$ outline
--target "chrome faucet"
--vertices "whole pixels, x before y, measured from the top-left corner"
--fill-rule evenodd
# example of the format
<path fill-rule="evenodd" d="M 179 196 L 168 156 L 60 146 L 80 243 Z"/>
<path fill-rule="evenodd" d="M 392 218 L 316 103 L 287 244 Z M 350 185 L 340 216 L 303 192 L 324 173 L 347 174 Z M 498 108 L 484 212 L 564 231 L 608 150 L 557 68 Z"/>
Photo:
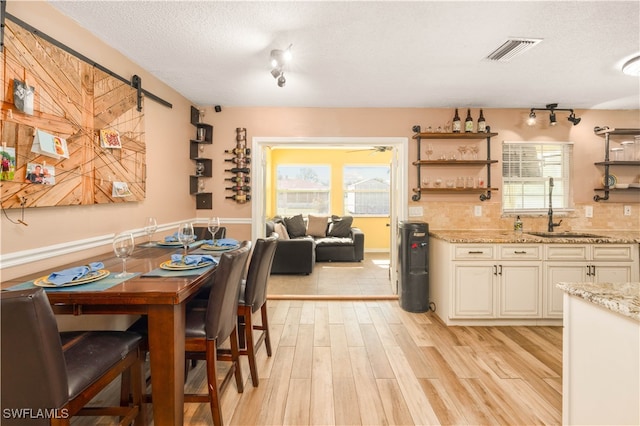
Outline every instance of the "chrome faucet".
<path fill-rule="evenodd" d="M 552 232 L 554 231 L 554 227 L 561 226 L 559 225 L 563 222 L 562 221 L 561 219 L 557 224 L 553 222 L 552 196 L 552 194 L 554 185 L 554 181 L 553 177 L 549 177 L 549 199 L 548 222 L 548 232 Z"/>

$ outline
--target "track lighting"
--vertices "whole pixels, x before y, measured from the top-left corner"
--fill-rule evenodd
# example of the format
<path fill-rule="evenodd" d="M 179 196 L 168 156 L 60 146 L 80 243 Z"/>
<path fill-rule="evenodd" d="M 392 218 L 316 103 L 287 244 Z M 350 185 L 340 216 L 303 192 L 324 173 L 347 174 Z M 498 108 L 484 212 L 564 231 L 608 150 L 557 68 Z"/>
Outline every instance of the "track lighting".
<path fill-rule="evenodd" d="M 581 118 L 577 118 L 574 113 L 573 109 L 567 109 L 557 108 L 558 104 L 554 103 L 552 104 L 547 104 L 545 108 L 531 108 L 529 116 L 527 123 L 530 127 L 536 124 L 536 116 L 535 111 L 550 111 L 549 122 L 550 126 L 557 126 L 556 111 L 565 111 L 570 112 L 568 119 L 574 126 L 578 124 L 581 120 Z"/>
<path fill-rule="evenodd" d="M 636 77 L 640 76 L 640 56 L 636 56 L 625 63 L 622 68 L 623 73 L 631 76 Z"/>
<path fill-rule="evenodd" d="M 292 45 L 288 45 L 290 46 L 285 50 L 276 49 L 272 50 L 270 54 L 271 62 L 271 68 L 272 66 L 271 74 L 277 81 L 278 87 L 284 87 L 286 83 L 286 80 L 284 76 L 284 66 L 290 62 L 292 58 L 291 49 Z"/>

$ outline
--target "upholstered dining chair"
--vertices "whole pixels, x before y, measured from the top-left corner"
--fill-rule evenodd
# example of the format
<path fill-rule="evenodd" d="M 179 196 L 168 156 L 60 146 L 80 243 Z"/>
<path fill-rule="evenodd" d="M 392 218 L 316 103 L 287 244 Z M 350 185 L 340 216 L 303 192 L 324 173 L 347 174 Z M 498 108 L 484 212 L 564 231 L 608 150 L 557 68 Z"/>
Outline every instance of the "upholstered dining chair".
<path fill-rule="evenodd" d="M 238 249 L 223 253 L 220 257 L 212 283 L 208 300 L 196 299 L 188 303 L 185 324 L 185 365 L 191 360 L 206 360 L 208 394 L 184 394 L 184 402 L 209 402 L 214 425 L 223 425 L 220 396 L 234 376 L 238 392 L 242 393 L 244 388 L 240 364 L 237 331 L 237 312 L 239 291 L 251 248 L 251 241 L 243 241 Z M 231 365 L 220 384 L 217 379 L 217 361 L 230 361 Z M 142 317 L 128 329 L 145 334 L 147 330 L 147 317 Z M 231 350 L 218 348 L 227 338 L 230 342 Z M 152 402 L 147 394 L 146 399 Z"/>
<path fill-rule="evenodd" d="M 211 234 L 209 231 L 207 226 L 202 227 L 198 226 L 194 226 L 194 234 L 197 240 L 206 240 L 211 239 Z M 226 236 L 226 227 L 220 227 L 215 234 L 215 239 L 224 239 Z"/>
<path fill-rule="evenodd" d="M 248 357 L 253 386 L 258 386 L 259 382 L 256 363 L 256 352 L 264 341 L 268 357 L 272 355 L 267 313 L 267 283 L 270 275 L 277 244 L 277 235 L 262 239 L 257 239 L 251 258 L 247 274 L 246 280 L 243 280 L 239 295 L 238 308 L 238 317 L 240 345 L 240 354 Z M 261 311 L 261 324 L 253 324 L 252 315 L 259 310 Z M 254 329 L 259 331 L 258 339 L 254 342 L 253 333 Z"/>
<path fill-rule="evenodd" d="M 40 289 L 0 292 L 1 330 L 1 362 L 2 374 L 1 387 L 2 425 L 9 425 L 69 425 L 71 417 L 78 415 L 93 416 L 116 416 L 121 417 L 120 424 L 145 424 L 144 410 L 142 406 L 142 380 L 140 348 L 141 335 L 126 331 L 92 331 L 59 333 L 54 315 L 44 290 Z M 106 407 L 85 407 L 87 403 L 124 371 L 130 372 L 132 388 L 132 404 L 128 406 Z"/>

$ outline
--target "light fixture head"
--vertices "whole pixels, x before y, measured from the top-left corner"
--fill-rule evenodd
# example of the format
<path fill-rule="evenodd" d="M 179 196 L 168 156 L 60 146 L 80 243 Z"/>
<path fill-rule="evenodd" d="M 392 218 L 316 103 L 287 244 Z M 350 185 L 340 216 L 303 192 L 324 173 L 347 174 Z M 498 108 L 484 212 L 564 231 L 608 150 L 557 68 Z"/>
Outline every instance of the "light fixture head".
<path fill-rule="evenodd" d="M 532 126 L 536 124 L 536 115 L 532 108 L 527 121 L 528 126 Z"/>
<path fill-rule="evenodd" d="M 634 77 L 639 77 L 640 75 L 640 56 L 636 56 L 625 63 L 622 68 L 623 73 Z"/>
<path fill-rule="evenodd" d="M 281 74 L 277 81 L 278 86 L 280 87 L 284 87 L 286 83 L 286 78 L 285 80 L 284 74 Z"/>
<path fill-rule="evenodd" d="M 282 69 L 280 68 L 275 68 L 271 70 L 271 74 L 276 80 L 282 73 Z"/>
<path fill-rule="evenodd" d="M 292 44 L 290 44 L 288 48 L 285 50 L 276 49 L 272 50 L 270 54 L 272 71 L 270 71 L 272 76 L 277 79 L 277 83 L 279 87 L 284 87 L 286 83 L 286 80 L 284 76 L 284 66 L 290 62 L 292 58 L 291 50 Z"/>
<path fill-rule="evenodd" d="M 553 126 L 557 125 L 556 116 L 552 109 L 549 117 L 550 121 L 550 125 Z"/>
<path fill-rule="evenodd" d="M 569 120 L 574 126 L 578 124 L 581 120 L 581 118 L 578 118 L 576 117 L 574 112 L 572 110 L 568 118 L 568 122 Z"/>

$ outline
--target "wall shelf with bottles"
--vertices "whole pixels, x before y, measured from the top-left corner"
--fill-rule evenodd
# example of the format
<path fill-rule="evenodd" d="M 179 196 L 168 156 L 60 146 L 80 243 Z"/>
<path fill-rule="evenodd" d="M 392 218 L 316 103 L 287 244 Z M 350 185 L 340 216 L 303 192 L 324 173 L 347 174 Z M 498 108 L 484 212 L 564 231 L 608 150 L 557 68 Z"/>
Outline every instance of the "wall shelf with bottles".
<path fill-rule="evenodd" d="M 194 161 L 195 172 L 189 176 L 189 188 L 190 194 L 196 196 L 196 209 L 212 209 L 212 192 L 205 192 L 203 178 L 211 178 L 213 174 L 212 171 L 212 159 L 202 157 L 204 144 L 212 144 L 213 138 L 213 126 L 205 123 L 199 122 L 203 117 L 203 113 L 191 106 L 191 124 L 195 126 L 196 130 L 196 138 L 190 140 L 189 158 Z"/>
<path fill-rule="evenodd" d="M 491 165 L 499 161 L 491 159 L 491 152 L 490 148 L 491 138 L 498 135 L 495 133 L 491 133 L 489 127 L 486 128 L 486 132 L 444 133 L 424 133 L 420 132 L 420 126 L 414 126 L 413 129 L 416 133 L 413 137 L 417 142 L 417 161 L 413 162 L 417 170 L 418 187 L 413 189 L 414 194 L 412 198 L 413 201 L 420 201 L 422 193 L 480 193 L 480 201 L 490 200 L 492 191 L 497 191 L 497 188 L 491 187 Z M 423 167 L 439 167 L 442 166 L 450 167 L 471 166 L 486 167 L 486 185 L 477 185 L 477 187 L 426 187 L 422 185 L 421 173 Z M 473 159 L 469 160 L 459 159 L 424 160 L 421 158 L 422 152 L 422 140 L 458 140 L 462 141 L 467 140 L 482 140 L 486 140 L 486 151 L 487 155 L 486 159 Z"/>
<path fill-rule="evenodd" d="M 607 201 L 611 192 L 622 193 L 635 193 L 639 190 L 638 186 L 628 186 L 622 189 L 614 176 L 610 171 L 610 167 L 629 166 L 640 166 L 640 159 L 634 159 L 626 161 L 622 160 L 611 160 L 609 156 L 610 150 L 610 144 L 612 137 L 640 137 L 640 128 L 610 128 L 605 126 L 603 127 L 595 127 L 594 132 L 596 135 L 603 136 L 605 141 L 604 148 L 604 161 L 594 163 L 595 165 L 604 167 L 603 187 L 599 188 L 594 188 L 594 191 L 600 192 L 604 192 L 604 195 L 597 194 L 593 197 L 594 201 Z"/>

